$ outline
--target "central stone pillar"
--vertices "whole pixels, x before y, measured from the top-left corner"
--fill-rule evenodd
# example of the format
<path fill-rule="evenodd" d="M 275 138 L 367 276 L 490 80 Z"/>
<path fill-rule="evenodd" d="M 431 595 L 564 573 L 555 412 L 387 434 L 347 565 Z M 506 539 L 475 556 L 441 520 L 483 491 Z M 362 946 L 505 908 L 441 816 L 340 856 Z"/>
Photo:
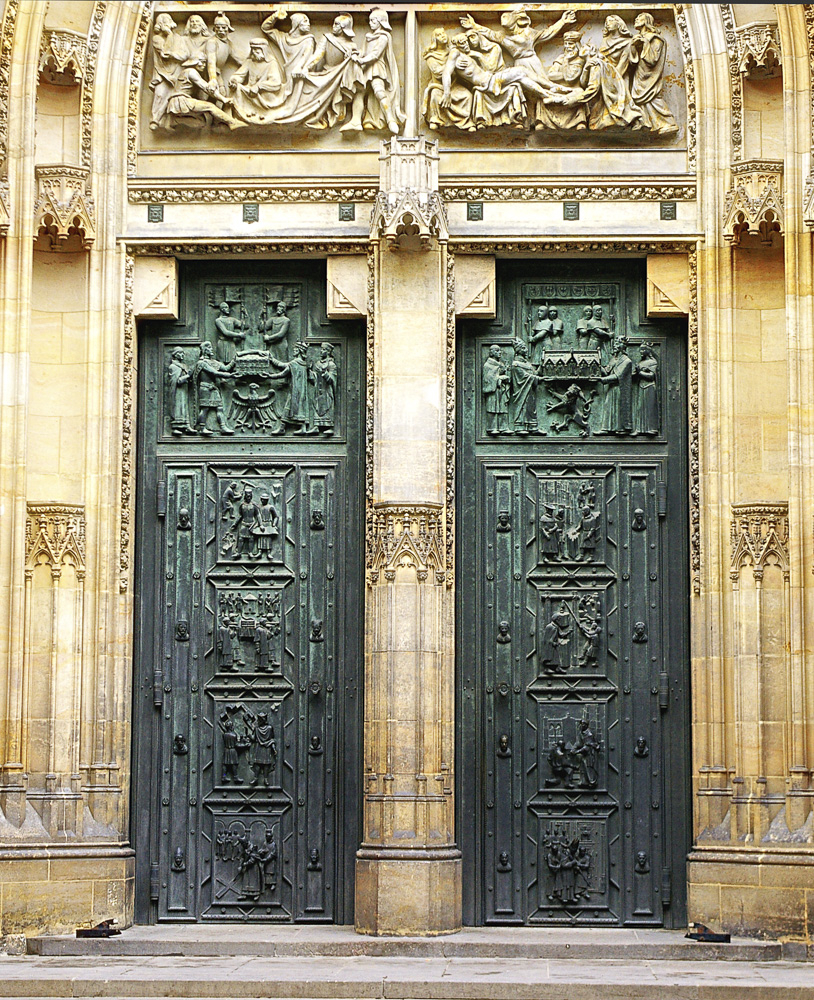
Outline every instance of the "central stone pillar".
<path fill-rule="evenodd" d="M 452 517 L 447 508 L 446 406 L 448 369 L 447 334 L 453 304 L 444 209 L 438 192 L 436 143 L 427 140 L 394 138 L 382 144 L 381 189 L 372 218 L 368 319 L 369 350 L 372 354 L 372 461 L 368 485 L 363 842 L 357 856 L 356 929 L 367 934 L 442 934 L 459 930 L 461 921 L 461 862 L 454 836 L 454 681 L 453 580 L 446 549 Z"/>

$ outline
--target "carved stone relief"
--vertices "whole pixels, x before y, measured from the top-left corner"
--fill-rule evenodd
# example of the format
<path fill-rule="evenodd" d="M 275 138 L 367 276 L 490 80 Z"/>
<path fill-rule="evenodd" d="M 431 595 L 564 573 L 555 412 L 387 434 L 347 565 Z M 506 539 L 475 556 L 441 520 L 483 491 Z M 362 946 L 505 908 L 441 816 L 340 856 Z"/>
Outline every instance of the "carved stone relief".
<path fill-rule="evenodd" d="M 731 561 L 730 578 L 736 582 L 744 565 L 751 566 L 755 579 L 761 579 L 769 557 L 773 556 L 787 580 L 790 571 L 788 510 L 788 503 L 739 504 L 732 505 L 731 538 Z"/>
<path fill-rule="evenodd" d="M 732 185 L 727 193 L 724 208 L 723 234 L 725 239 L 737 248 L 747 234 L 757 234 L 761 245 L 765 247 L 771 246 L 773 234 L 784 234 L 784 206 L 782 185 L 783 175 L 783 162 L 778 160 L 750 160 L 733 164 L 731 168 L 732 176 Z"/>
<path fill-rule="evenodd" d="M 193 130 L 221 126 L 233 130 L 249 128 L 255 131 L 297 126 L 318 131 L 337 129 L 345 134 L 366 131 L 399 133 L 404 125 L 398 61 L 393 46 L 393 28 L 385 9 L 370 10 L 365 33 L 358 35 L 352 14 L 344 13 L 312 30 L 311 18 L 303 12 L 289 13 L 285 4 L 274 7 L 258 28 L 220 12 L 210 21 L 199 14 L 191 14 L 182 28 L 168 11 L 157 14 L 152 28 L 149 125 L 152 132 L 171 133 L 176 129 Z"/>
<path fill-rule="evenodd" d="M 410 505 L 391 503 L 375 503 L 370 514 L 371 543 L 368 547 L 368 567 L 370 582 L 375 584 L 380 582 L 380 575 L 384 574 L 385 582 L 393 582 L 398 569 L 413 569 L 419 581 L 426 581 L 429 573 L 433 571 L 435 583 L 442 583 L 445 578 L 445 553 L 442 505 L 431 503 Z"/>
<path fill-rule="evenodd" d="M 635 133 L 642 137 L 670 139 L 680 131 L 673 111 L 664 98 L 668 49 L 665 27 L 644 11 L 635 16 L 632 27 L 617 14 L 608 15 L 602 24 L 581 21 L 576 10 L 566 10 L 559 19 L 547 24 L 535 23 L 525 6 L 503 12 L 494 26 L 481 23 L 468 13 L 459 19 L 462 29 L 453 34 L 445 26 L 433 29 L 423 53 L 430 78 L 422 97 L 422 113 L 430 128 L 455 128 L 471 132 L 496 126 L 569 133 L 585 131 Z M 563 42 L 550 44 L 560 34 Z"/>
<path fill-rule="evenodd" d="M 43 34 L 39 67 L 40 79 L 50 84 L 60 86 L 72 86 L 81 83 L 85 74 L 88 49 L 87 37 L 71 30 L 45 30 Z"/>
<path fill-rule="evenodd" d="M 741 74 L 755 80 L 761 80 L 779 76 L 782 71 L 782 59 L 779 29 L 777 23 L 761 22 L 753 22 L 735 28 L 738 68 Z"/>
<path fill-rule="evenodd" d="M 492 344 L 485 354 L 481 371 L 484 428 L 486 435 L 619 436 L 657 436 L 661 432 L 659 347 L 647 341 L 631 342 L 623 332 L 617 332 L 617 290 L 613 284 L 575 285 L 567 284 L 525 287 L 525 339 L 517 337 L 508 345 Z"/>
<path fill-rule="evenodd" d="M 95 217 L 93 201 L 88 192 L 89 168 L 63 165 L 35 166 L 38 185 L 38 196 L 34 206 L 34 237 L 37 249 L 73 251 L 90 249 L 95 239 Z"/>
<path fill-rule="evenodd" d="M 597 904 L 597 898 L 605 895 L 607 878 L 605 870 L 603 835 L 596 822 L 584 820 L 556 820 L 549 823 L 542 833 L 541 844 L 545 852 L 544 858 L 547 871 L 546 897 L 548 906 L 578 907 Z"/>

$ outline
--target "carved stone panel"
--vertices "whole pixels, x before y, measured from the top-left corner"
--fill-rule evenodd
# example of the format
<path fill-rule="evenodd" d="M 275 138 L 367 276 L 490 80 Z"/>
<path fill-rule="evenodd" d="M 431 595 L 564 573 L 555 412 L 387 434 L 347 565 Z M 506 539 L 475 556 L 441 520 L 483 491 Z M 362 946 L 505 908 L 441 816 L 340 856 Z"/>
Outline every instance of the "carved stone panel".
<path fill-rule="evenodd" d="M 136 784 L 150 824 L 141 843 L 151 845 L 149 863 L 158 869 L 158 887 L 150 896 L 143 881 L 138 904 L 145 920 L 342 921 L 352 887 L 347 878 L 357 840 L 354 807 L 345 808 L 347 789 L 355 789 L 360 666 L 361 496 L 352 490 L 359 477 L 361 342 L 331 327 L 329 339 L 343 365 L 340 393 L 353 384 L 356 394 L 341 401 L 341 433 L 331 434 L 310 422 L 286 423 L 295 394 L 310 415 L 325 371 L 322 351 L 302 352 L 301 372 L 278 383 L 271 382 L 289 361 L 289 340 L 320 326 L 325 277 L 287 282 L 211 281 L 201 271 L 181 284 L 186 335 L 180 324 L 155 324 L 144 346 L 142 496 L 154 498 L 142 505 L 140 560 L 141 624 L 137 660 L 142 696 Z M 280 388 L 282 434 L 246 424 L 234 401 L 248 396 L 255 379 Z M 279 339 L 251 354 L 233 348 L 232 334 L 261 341 L 272 328 Z M 269 307 L 267 326 L 258 322 L 269 299 L 290 304 L 292 317 Z M 199 351 L 203 333 L 220 354 Z M 271 316 L 287 321 L 271 328 Z M 279 352 L 278 369 L 269 361 Z"/>
<path fill-rule="evenodd" d="M 466 920 L 475 923 L 575 924 L 668 923 L 674 918 L 663 904 L 662 879 L 669 883 L 673 864 L 683 864 L 683 777 L 667 780 L 665 774 L 683 775 L 684 760 L 670 734 L 683 717 L 666 713 L 671 688 L 684 683 L 681 666 L 687 594 L 682 450 L 684 373 L 680 341 L 643 319 L 645 284 L 622 275 L 588 287 L 561 269 L 562 280 L 501 279 L 497 322 L 466 323 L 461 341 L 461 494 L 468 500 L 458 508 L 460 609 L 469 624 L 461 633 L 459 655 L 463 753 L 474 765 L 462 778 L 460 808 L 475 821 L 462 835 L 464 856 L 471 859 Z M 491 434 L 483 413 L 484 361 L 494 343 L 518 341 L 515 354 L 536 378 L 550 359 L 541 345 L 538 361 L 515 331 L 539 326 L 540 342 L 569 341 L 579 335 L 592 344 L 598 370 L 606 370 L 593 304 L 601 305 L 602 328 L 658 345 L 659 425 L 658 434 L 574 434 L 535 434 L 532 426 Z M 578 351 L 570 344 L 561 353 L 573 364 Z M 582 296 L 593 298 L 583 313 Z"/>

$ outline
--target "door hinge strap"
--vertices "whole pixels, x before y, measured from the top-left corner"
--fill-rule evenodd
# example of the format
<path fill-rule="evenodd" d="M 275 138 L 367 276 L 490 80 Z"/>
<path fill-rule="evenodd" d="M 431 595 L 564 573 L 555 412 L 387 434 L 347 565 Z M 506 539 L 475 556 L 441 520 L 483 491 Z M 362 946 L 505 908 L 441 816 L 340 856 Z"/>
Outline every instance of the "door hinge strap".
<path fill-rule="evenodd" d="M 657 486 L 657 512 L 659 517 L 662 518 L 666 517 L 667 513 L 667 484 L 663 481 L 658 481 Z"/>
<path fill-rule="evenodd" d="M 162 479 L 156 483 L 156 513 L 159 518 L 165 517 L 167 510 L 167 484 L 166 480 Z"/>
<path fill-rule="evenodd" d="M 155 862 L 151 862 L 150 867 L 150 900 L 158 903 L 160 891 L 160 870 L 159 863 Z"/>
<path fill-rule="evenodd" d="M 662 711 L 667 710 L 669 706 L 669 676 L 667 672 L 663 671 L 660 673 L 659 688 L 659 706 Z"/>
<path fill-rule="evenodd" d="M 161 707 L 163 704 L 163 672 L 159 669 L 155 669 L 153 675 L 153 699 L 154 707 Z"/>

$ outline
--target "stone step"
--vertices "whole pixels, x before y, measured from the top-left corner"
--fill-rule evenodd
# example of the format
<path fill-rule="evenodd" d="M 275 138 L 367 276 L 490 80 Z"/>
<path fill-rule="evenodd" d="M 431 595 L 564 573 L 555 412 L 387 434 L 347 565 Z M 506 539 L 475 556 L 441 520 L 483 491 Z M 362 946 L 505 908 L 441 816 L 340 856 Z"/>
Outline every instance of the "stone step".
<path fill-rule="evenodd" d="M 440 937 L 372 937 L 356 934 L 352 927 L 251 925 L 247 926 L 164 924 L 131 928 L 110 939 L 78 939 L 74 936 L 45 936 L 29 939 L 29 952 L 40 956 L 203 957 L 245 956 L 271 958 L 322 956 L 329 957 L 486 958 L 607 961 L 612 960 L 773 962 L 784 956 L 780 943 L 736 938 L 729 944 L 703 944 L 685 938 L 684 932 L 658 929 L 549 928 L 468 928 L 457 934 Z"/>
<path fill-rule="evenodd" d="M 654 961 L 636 960 L 616 961 L 478 958 L 362 957 L 216 958 L 177 956 L 131 958 L 98 956 L 83 957 L 11 957 L 0 960 L 0 996 L 7 998 L 152 998 L 195 998 L 201 1000 L 256 998 L 309 998 L 313 1000 L 523 1000 L 814 1000 L 814 972 L 810 964 L 786 962 Z"/>

